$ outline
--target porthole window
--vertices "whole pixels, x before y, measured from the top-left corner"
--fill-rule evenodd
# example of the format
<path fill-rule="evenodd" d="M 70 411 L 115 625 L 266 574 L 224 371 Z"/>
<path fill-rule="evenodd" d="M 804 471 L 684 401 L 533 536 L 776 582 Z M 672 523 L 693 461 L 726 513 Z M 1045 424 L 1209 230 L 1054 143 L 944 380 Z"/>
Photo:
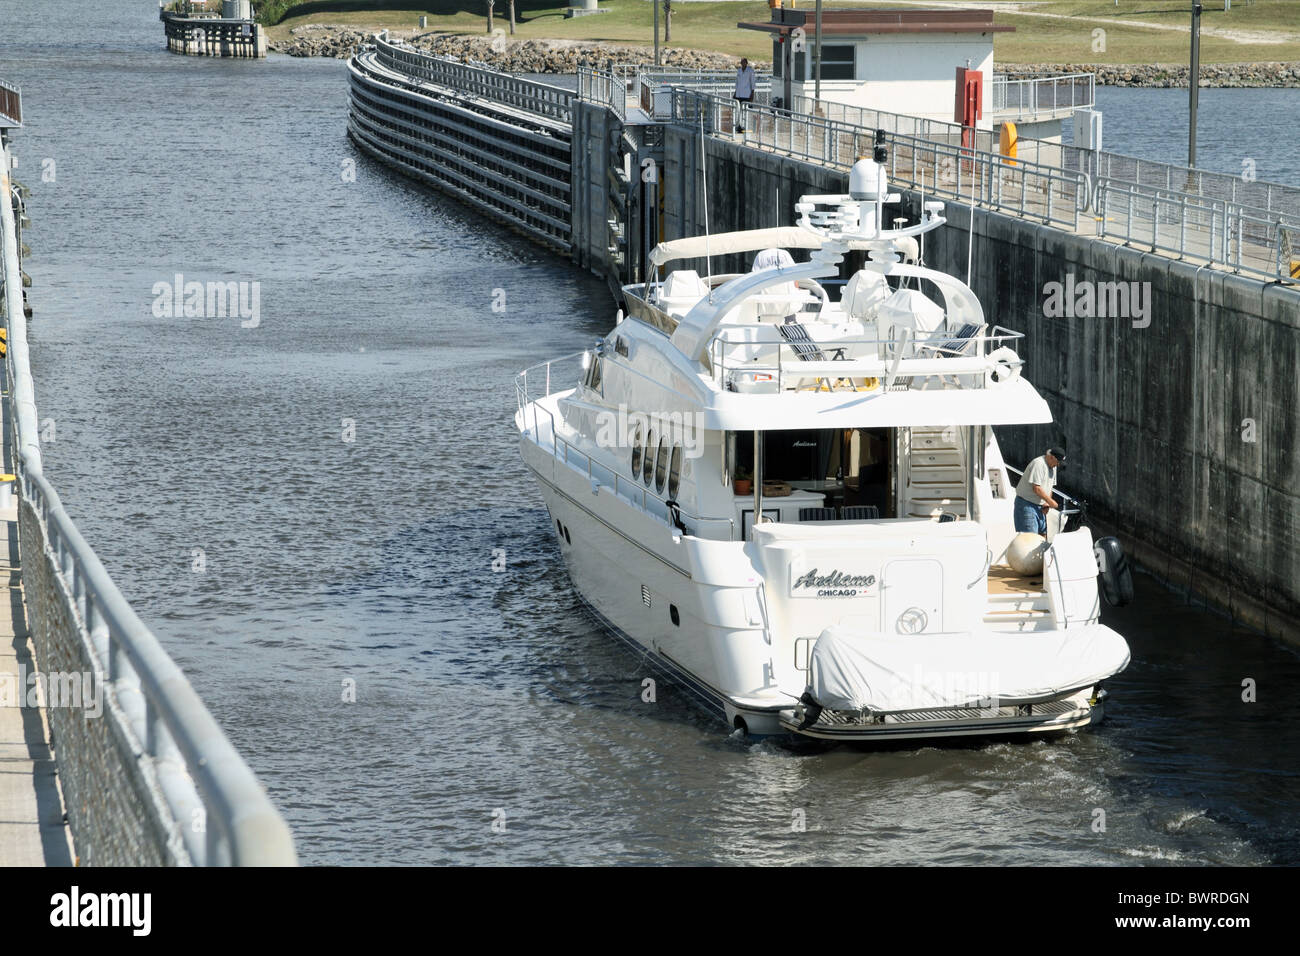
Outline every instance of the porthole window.
<path fill-rule="evenodd" d="M 668 479 L 668 498 L 675 501 L 679 492 L 682 464 L 682 447 L 675 444 L 672 448 Z"/>
<path fill-rule="evenodd" d="M 566 543 L 571 544 L 571 538 L 569 532 L 569 528 L 565 527 L 563 532 Z"/>
<path fill-rule="evenodd" d="M 655 486 L 658 493 L 663 493 L 667 480 L 669 449 L 668 439 L 665 437 L 659 446 L 655 470 Z"/>
<path fill-rule="evenodd" d="M 632 443 L 631 472 L 634 478 L 640 476 L 642 465 L 642 431 L 640 423 L 637 423 L 634 429 Z"/>
<path fill-rule="evenodd" d="M 678 609 L 675 604 L 670 604 L 670 617 L 674 626 L 680 626 L 680 617 Z"/>
<path fill-rule="evenodd" d="M 652 427 L 649 431 L 642 464 L 642 478 L 644 483 L 648 486 L 651 484 L 654 465 L 655 434 Z"/>

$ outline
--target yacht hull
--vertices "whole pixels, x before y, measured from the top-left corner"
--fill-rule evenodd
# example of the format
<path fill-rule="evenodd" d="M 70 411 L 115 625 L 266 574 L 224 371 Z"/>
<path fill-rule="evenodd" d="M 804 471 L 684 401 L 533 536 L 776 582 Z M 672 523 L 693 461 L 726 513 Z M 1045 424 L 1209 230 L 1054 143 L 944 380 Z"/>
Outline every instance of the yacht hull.
<path fill-rule="evenodd" d="M 785 733 L 780 724 L 780 710 L 791 706 L 802 688 L 801 675 L 779 673 L 772 647 L 744 616 L 728 619 L 731 592 L 744 589 L 704 583 L 696 579 L 708 576 L 708 569 L 697 566 L 670 527 L 604 492 L 595 494 L 574 485 L 587 480 L 565 468 L 547 469 L 550 453 L 525 440 L 522 449 L 541 490 L 573 588 L 595 620 L 631 651 L 644 656 L 652 668 L 688 692 L 692 702 L 731 725 L 759 735 Z M 777 684 L 783 675 L 789 687 Z"/>

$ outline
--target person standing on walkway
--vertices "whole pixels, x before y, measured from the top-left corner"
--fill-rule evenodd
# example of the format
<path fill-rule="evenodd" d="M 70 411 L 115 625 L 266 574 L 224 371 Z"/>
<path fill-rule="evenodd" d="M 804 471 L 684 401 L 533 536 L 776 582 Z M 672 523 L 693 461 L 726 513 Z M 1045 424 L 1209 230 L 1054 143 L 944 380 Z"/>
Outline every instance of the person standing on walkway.
<path fill-rule="evenodd" d="M 1048 509 L 1059 509 L 1060 505 L 1053 497 L 1053 491 L 1056 480 L 1056 470 L 1064 464 L 1065 454 L 1059 447 L 1051 447 L 1043 455 L 1032 460 L 1026 468 L 1017 484 L 1014 505 L 1014 526 L 1016 531 L 1046 535 L 1046 514 Z"/>
<path fill-rule="evenodd" d="M 746 58 L 742 58 L 736 80 L 734 98 L 738 101 L 736 131 L 744 133 L 747 116 L 746 106 L 753 100 L 756 83 L 756 77 L 753 69 Z"/>

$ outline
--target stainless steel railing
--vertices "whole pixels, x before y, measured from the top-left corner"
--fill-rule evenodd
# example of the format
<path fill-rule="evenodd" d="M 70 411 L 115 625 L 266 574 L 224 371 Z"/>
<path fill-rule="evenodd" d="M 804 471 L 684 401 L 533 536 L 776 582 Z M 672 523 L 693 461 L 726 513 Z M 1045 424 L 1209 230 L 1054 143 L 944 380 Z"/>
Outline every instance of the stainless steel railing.
<path fill-rule="evenodd" d="M 578 95 L 581 100 L 607 106 L 621 121 L 626 119 L 628 94 L 625 79 L 614 72 L 580 65 L 578 69 Z"/>
<path fill-rule="evenodd" d="M 43 474 L 33 380 L 30 371 L 14 216 L 10 203 L 9 154 L 6 147 L 0 172 L 4 301 L 9 346 L 5 369 L 7 393 L 3 411 L 19 483 L 19 522 L 25 594 L 38 661 L 43 671 L 89 672 L 105 698 L 102 715 L 91 719 L 80 710 L 52 706 L 49 712 L 62 788 L 77 851 L 84 865 L 295 865 L 296 857 L 288 827 L 245 762 L 235 750 L 182 673 L 124 597 L 64 509 L 56 491 Z"/>
<path fill-rule="evenodd" d="M 960 345 L 953 345 L 953 332 L 940 330 L 911 336 L 904 342 L 891 338 L 865 337 L 825 341 L 818 339 L 805 343 L 786 340 L 773 325 L 728 325 L 717 332 L 707 345 L 715 383 L 725 388 L 728 382 L 728 371 L 774 373 L 779 388 L 785 388 L 788 379 L 885 377 L 907 382 L 896 387 L 910 387 L 911 378 L 928 379 L 980 374 L 976 389 L 985 386 L 983 373 L 993 370 L 1000 363 L 990 359 L 990 353 L 1000 347 L 1016 348 L 1024 333 L 996 326 L 985 334 L 972 337 Z M 863 359 L 881 361 L 887 365 L 880 375 L 865 375 L 850 368 L 843 376 L 832 376 L 823 371 L 801 373 L 801 365 L 809 360 L 801 350 L 811 346 L 827 355 L 842 352 L 846 363 Z M 977 369 L 953 361 L 951 370 L 934 371 L 929 359 L 981 359 Z M 1007 370 L 1023 367 L 1024 361 L 1018 358 L 1005 363 Z M 729 362 L 728 351 L 737 353 L 739 357 Z"/>
<path fill-rule="evenodd" d="M 1011 162 L 999 154 L 899 133 L 890 137 L 889 175 L 893 181 L 924 190 L 927 196 L 957 200 L 1077 229 L 1091 200 L 1092 185 L 1087 175 L 1027 161 Z M 876 134 L 872 128 L 760 106 L 749 106 L 744 131 L 736 130 L 734 101 L 685 89 L 674 89 L 673 120 L 698 129 L 702 119 L 707 132 L 747 146 L 781 152 L 810 161 L 847 169 L 864 153 L 869 154 Z"/>
<path fill-rule="evenodd" d="M 1012 76 L 1004 74 L 993 74 L 991 86 L 992 112 L 1001 119 L 1031 118 L 1044 113 L 1048 114 L 1081 108 L 1090 108 L 1095 105 L 1095 73 L 1073 73 L 1069 74 L 1047 74 L 1036 76 Z"/>
<path fill-rule="evenodd" d="M 1151 187 L 1097 175 L 1096 170 L 1117 168 L 1105 156 L 1085 160 L 1076 155 L 1091 152 L 1053 144 L 1056 161 L 1039 163 L 1019 155 L 1013 159 L 998 152 L 988 131 L 968 130 L 965 144 L 959 125 L 863 110 L 890 132 L 889 175 L 893 181 L 934 196 L 1077 230 L 1087 228 L 1102 236 L 1150 246 L 1151 250 L 1222 264 L 1236 271 L 1285 281 L 1300 278 L 1295 239 L 1300 236 L 1300 212 L 1279 211 L 1291 199 L 1283 186 L 1268 195 L 1275 209 L 1204 194 L 1213 179 L 1200 174 L 1198 191 Z M 871 148 L 876 129 L 847 121 L 751 106 L 744 131 L 736 131 L 733 102 L 694 90 L 674 89 L 673 120 L 698 129 L 702 118 L 707 132 L 750 147 L 780 152 L 813 162 L 846 168 Z M 898 131 L 909 123 L 917 134 Z M 1084 168 L 1069 168 L 1072 161 Z"/>
<path fill-rule="evenodd" d="M 541 404 L 539 400 L 553 394 L 574 389 L 579 382 L 573 364 L 594 360 L 592 351 L 583 351 L 539 363 L 520 372 L 515 379 L 518 406 L 526 435 L 541 448 L 548 448 L 557 460 L 585 474 L 595 489 L 600 484 L 610 488 L 613 493 L 672 527 L 674 503 L 650 490 L 641 480 L 625 477 L 579 448 L 559 433 L 553 412 Z M 733 540 L 735 519 L 700 516 L 681 511 L 680 516 L 696 536 L 720 540 Z M 533 427 L 528 431 L 528 418 L 531 414 Z M 653 449 L 646 448 L 644 454 L 653 454 Z M 539 391 L 536 383 L 543 381 Z"/>
<path fill-rule="evenodd" d="M 374 45 L 379 62 L 388 69 L 524 111 L 572 124 L 572 103 L 577 94 L 569 90 L 484 67 L 473 66 L 422 52 L 387 41 L 381 36 L 375 36 Z"/>

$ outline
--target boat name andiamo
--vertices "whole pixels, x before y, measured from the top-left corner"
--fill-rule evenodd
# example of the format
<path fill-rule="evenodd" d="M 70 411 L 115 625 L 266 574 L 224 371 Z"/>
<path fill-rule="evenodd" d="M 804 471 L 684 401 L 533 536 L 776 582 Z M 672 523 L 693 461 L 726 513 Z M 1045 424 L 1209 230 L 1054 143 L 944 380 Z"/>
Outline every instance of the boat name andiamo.
<path fill-rule="evenodd" d="M 859 595 L 859 589 L 871 588 L 876 582 L 876 575 L 850 575 L 838 570 L 834 570 L 824 575 L 819 575 L 818 570 L 814 568 L 796 579 L 791 589 L 792 595 L 801 588 L 816 589 L 816 597 L 855 597 Z"/>

